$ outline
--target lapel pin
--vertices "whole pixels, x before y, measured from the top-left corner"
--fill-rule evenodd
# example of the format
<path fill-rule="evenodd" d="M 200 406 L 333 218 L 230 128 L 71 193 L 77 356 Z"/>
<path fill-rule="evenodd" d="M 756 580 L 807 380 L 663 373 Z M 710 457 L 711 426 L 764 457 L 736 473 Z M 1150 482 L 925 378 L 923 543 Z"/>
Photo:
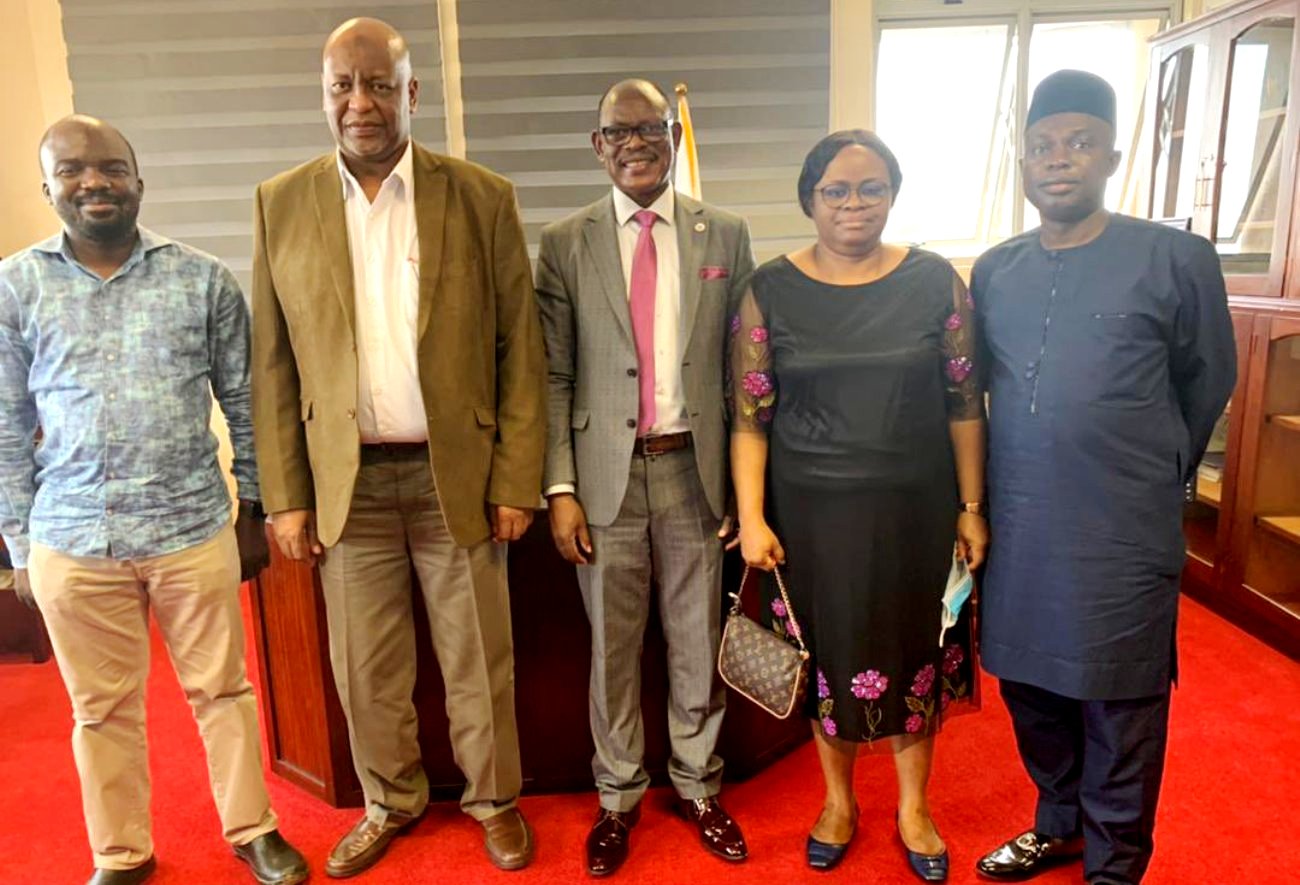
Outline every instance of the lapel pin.
<path fill-rule="evenodd" d="M 706 224 L 703 222 L 697 222 L 694 226 L 694 230 L 697 232 L 704 232 L 706 229 Z"/>

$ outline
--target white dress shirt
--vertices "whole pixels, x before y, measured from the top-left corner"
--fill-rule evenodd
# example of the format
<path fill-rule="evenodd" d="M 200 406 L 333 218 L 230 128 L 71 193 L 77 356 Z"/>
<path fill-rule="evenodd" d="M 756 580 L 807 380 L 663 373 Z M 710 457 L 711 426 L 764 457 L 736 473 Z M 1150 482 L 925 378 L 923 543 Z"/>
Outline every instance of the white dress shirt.
<path fill-rule="evenodd" d="M 647 436 L 670 434 L 689 430 L 681 371 L 681 272 L 674 214 L 675 205 L 674 190 L 670 185 L 648 208 L 660 217 L 652 229 L 657 258 L 654 328 L 656 421 L 647 432 Z M 633 216 L 643 208 L 615 187 L 613 197 L 620 255 L 627 296 L 630 301 L 633 257 L 641 226 Z"/>
<path fill-rule="evenodd" d="M 419 250 L 415 209 L 412 148 L 409 142 L 401 159 L 383 183 L 372 203 L 339 156 L 338 167 L 342 182 L 347 232 L 353 273 L 358 376 L 358 426 L 362 443 L 395 442 L 421 442 L 427 440 L 426 413 L 419 381 L 417 361 L 417 321 L 419 302 Z"/>

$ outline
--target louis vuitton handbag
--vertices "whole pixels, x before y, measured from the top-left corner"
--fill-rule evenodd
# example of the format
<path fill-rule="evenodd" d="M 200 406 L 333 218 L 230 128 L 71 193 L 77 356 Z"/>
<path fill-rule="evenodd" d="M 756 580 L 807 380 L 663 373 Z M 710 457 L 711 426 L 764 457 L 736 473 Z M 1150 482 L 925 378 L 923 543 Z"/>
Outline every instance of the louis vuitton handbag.
<path fill-rule="evenodd" d="M 741 610 L 741 598 L 749 572 L 747 566 L 737 591 L 731 594 L 734 601 L 727 618 L 721 641 L 718 660 L 719 673 L 726 684 L 779 719 L 785 719 L 799 706 L 806 690 L 809 653 L 805 645 L 779 569 L 774 569 L 774 574 L 787 614 L 789 624 L 788 631 L 797 643 L 797 648 L 775 632 L 746 616 Z"/>

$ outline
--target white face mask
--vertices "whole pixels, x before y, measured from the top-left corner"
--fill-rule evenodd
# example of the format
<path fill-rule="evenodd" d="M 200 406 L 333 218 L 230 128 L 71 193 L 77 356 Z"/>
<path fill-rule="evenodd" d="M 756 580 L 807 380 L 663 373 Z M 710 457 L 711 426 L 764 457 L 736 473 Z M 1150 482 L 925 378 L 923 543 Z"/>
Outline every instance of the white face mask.
<path fill-rule="evenodd" d="M 954 626 L 957 622 L 961 609 L 973 590 L 973 579 L 965 560 L 955 554 L 942 599 L 941 626 L 939 637 L 939 646 L 942 647 L 946 630 Z"/>

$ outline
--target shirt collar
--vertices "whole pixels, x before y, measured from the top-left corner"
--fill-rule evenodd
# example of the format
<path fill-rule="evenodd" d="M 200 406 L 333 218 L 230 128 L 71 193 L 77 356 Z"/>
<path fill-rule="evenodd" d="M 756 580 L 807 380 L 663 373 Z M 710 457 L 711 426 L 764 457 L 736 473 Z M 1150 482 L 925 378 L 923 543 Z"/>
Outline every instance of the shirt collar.
<path fill-rule="evenodd" d="M 613 190 L 613 199 L 616 218 L 619 226 L 625 226 L 634 215 L 643 208 L 616 187 Z M 675 206 L 674 189 L 671 185 L 647 208 L 659 215 L 660 222 L 671 227 L 673 223 Z"/>
<path fill-rule="evenodd" d="M 396 181 L 404 198 L 408 199 L 413 192 L 413 141 L 409 138 L 407 146 L 397 164 L 381 185 L 381 190 L 388 185 L 388 181 Z M 361 192 L 359 184 L 344 162 L 341 153 L 336 151 L 336 163 L 342 184 L 344 201 L 350 199 L 353 194 Z"/>
<path fill-rule="evenodd" d="M 137 242 L 131 255 L 119 270 L 119 273 L 128 269 L 149 253 L 172 244 L 171 240 L 152 231 L 141 225 L 137 225 Z M 76 263 L 76 259 L 68 242 L 66 232 L 61 232 L 35 245 L 32 250 L 59 256 L 72 263 Z"/>

